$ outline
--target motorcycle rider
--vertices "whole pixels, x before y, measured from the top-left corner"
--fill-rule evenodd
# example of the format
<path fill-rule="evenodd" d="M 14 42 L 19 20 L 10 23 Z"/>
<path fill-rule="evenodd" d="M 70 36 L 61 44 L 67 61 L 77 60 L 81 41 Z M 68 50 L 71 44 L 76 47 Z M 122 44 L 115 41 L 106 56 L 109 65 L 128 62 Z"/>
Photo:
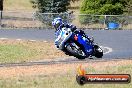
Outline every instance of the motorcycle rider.
<path fill-rule="evenodd" d="M 76 26 L 70 24 L 64 23 L 60 17 L 55 18 L 52 22 L 52 24 L 56 30 L 57 31 L 62 29 L 60 28 L 66 27 L 67 28 L 71 28 L 72 32 L 73 31 L 77 29 Z"/>
<path fill-rule="evenodd" d="M 73 24 L 64 23 L 60 17 L 55 18 L 52 22 L 52 24 L 56 30 L 55 33 L 56 36 L 58 36 L 59 32 L 59 30 L 60 32 L 63 27 L 70 28 L 71 28 L 71 29 L 73 32 L 82 34 L 82 36 L 86 37 L 88 40 L 93 41 L 92 39 L 87 36 L 84 32 L 85 31 L 79 30 L 77 30 L 76 26 L 72 25 Z M 55 47 L 60 48 L 58 46 Z M 55 45 L 57 45 L 56 42 Z"/>

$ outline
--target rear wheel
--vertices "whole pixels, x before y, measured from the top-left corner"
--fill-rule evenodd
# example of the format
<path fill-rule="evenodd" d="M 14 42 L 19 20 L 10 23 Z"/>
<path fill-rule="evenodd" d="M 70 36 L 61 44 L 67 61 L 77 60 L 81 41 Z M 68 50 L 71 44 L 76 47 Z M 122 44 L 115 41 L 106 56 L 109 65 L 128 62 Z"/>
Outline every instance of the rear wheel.
<path fill-rule="evenodd" d="M 69 43 L 68 45 L 67 43 L 66 49 L 69 54 L 76 57 L 76 58 L 81 59 L 85 59 L 86 58 L 86 54 L 85 53 L 77 44 L 73 43 Z"/>

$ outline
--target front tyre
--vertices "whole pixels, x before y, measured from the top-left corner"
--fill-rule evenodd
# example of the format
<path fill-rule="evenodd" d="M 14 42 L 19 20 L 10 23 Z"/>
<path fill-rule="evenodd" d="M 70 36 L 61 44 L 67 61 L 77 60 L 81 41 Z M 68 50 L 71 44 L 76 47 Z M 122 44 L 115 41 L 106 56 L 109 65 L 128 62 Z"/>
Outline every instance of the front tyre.
<path fill-rule="evenodd" d="M 97 45 L 95 45 L 94 48 L 94 56 L 97 58 L 102 58 L 103 56 L 103 50 Z"/>
<path fill-rule="evenodd" d="M 66 48 L 66 50 L 69 54 L 70 55 L 71 55 L 79 59 L 85 59 L 86 58 L 86 54 L 85 53 L 77 44 L 73 43 L 68 43 L 70 44 L 67 44 L 65 48 Z"/>

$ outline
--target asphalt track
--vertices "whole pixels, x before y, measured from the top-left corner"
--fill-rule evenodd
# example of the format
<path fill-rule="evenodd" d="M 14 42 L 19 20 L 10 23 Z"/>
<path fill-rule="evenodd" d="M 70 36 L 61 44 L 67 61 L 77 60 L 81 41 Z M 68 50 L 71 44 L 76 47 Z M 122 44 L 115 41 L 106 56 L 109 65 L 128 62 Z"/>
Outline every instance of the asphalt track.
<path fill-rule="evenodd" d="M 91 37 L 93 36 L 96 43 L 97 43 L 104 48 L 104 53 L 105 53 L 103 57 L 103 59 L 108 60 L 112 59 L 113 58 L 119 59 L 122 58 L 127 59 L 132 57 L 132 31 L 130 30 L 85 30 L 85 33 Z M 54 41 L 55 37 L 54 34 L 54 30 L 38 30 L 34 29 L 30 30 L 11 30 L 7 29 L 9 30 L 0 30 L 0 39 L 8 38 L 9 39 L 16 39 L 21 40 L 19 39 L 29 40 L 36 41 L 34 40 L 41 41 Z M 74 62 L 78 60 L 75 58 L 68 58 L 70 59 L 62 60 L 64 59 L 59 59 L 55 61 L 53 61 L 53 63 L 62 62 Z M 44 64 L 44 63 L 38 62 L 34 62 L 34 64 Z M 25 65 L 30 65 L 30 63 L 26 63 Z M 0 67 L 4 66 L 1 63 Z M 45 65 L 47 63 L 48 65 L 48 62 L 45 62 Z M 17 65 L 19 65 L 18 63 Z M 10 67 L 10 64 L 9 65 Z"/>

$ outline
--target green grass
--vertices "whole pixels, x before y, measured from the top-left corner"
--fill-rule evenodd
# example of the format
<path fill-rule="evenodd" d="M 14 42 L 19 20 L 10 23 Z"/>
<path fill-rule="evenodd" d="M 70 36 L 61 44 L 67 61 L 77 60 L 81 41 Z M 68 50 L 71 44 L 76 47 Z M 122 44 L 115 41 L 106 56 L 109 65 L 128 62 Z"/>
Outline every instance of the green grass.
<path fill-rule="evenodd" d="M 25 46 L 19 45 L 0 45 L 0 62 L 3 63 L 20 62 L 27 60 L 29 58 L 31 58 L 36 55 L 37 51 L 38 50 L 34 50 L 29 48 Z"/>
<path fill-rule="evenodd" d="M 76 82 L 76 78 L 74 77 L 77 75 L 72 73 L 76 73 L 71 71 L 69 72 L 68 72 L 64 75 L 60 75 L 44 76 L 46 75 L 33 76 L 17 77 L 5 79 L 0 79 L 0 88 L 132 88 L 132 83 L 126 84 L 87 84 L 83 86 L 78 85 Z M 131 74 L 132 76 L 132 69 L 131 71 L 132 65 L 127 65 L 125 66 L 115 66 L 114 68 L 110 66 L 110 67 L 105 68 L 105 70 L 93 69 L 93 67 L 91 71 L 89 68 L 89 70 L 91 73 L 96 71 L 97 72 L 108 73 L 106 72 L 111 73 L 122 73 L 123 70 L 123 73 Z M 113 72 L 113 70 L 115 71 L 117 72 Z"/>
<path fill-rule="evenodd" d="M 8 40 L 0 40 L 0 63 L 12 63 L 27 62 L 39 60 L 49 59 L 53 59 L 67 56 L 62 52 L 56 49 L 56 47 L 55 47 L 53 42 L 48 42 L 38 41 L 34 42 L 23 40 L 24 41 Z"/>

